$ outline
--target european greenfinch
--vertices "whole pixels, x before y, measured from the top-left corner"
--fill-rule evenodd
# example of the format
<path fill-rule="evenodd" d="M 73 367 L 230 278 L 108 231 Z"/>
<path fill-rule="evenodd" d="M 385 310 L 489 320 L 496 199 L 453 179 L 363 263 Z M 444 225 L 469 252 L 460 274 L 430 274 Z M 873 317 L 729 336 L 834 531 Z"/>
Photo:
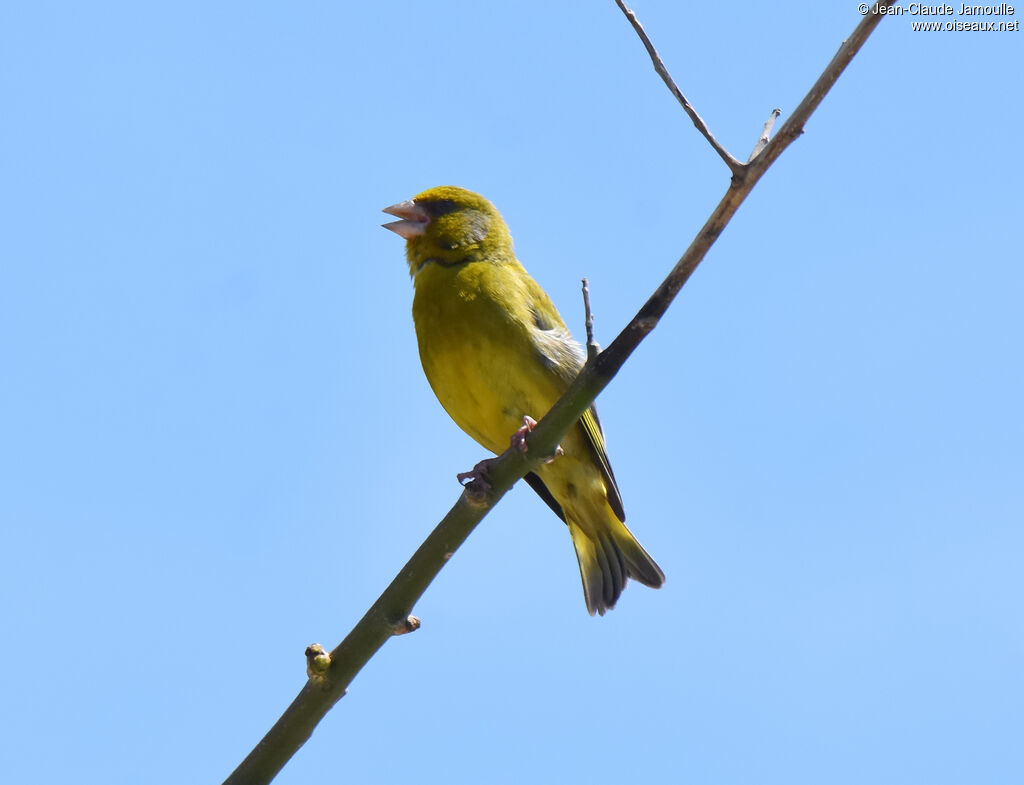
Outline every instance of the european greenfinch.
<path fill-rule="evenodd" d="M 486 449 L 500 455 L 520 425 L 545 414 L 566 390 L 583 366 L 585 356 L 544 290 L 533 280 L 515 256 L 509 231 L 500 213 L 482 196 L 458 187 L 442 185 L 383 211 L 401 219 L 383 225 L 406 239 L 406 254 L 415 290 L 412 310 L 422 365 L 427 378 L 442 406 L 460 427 Z M 630 577 L 656 589 L 665 581 L 663 572 L 627 528 L 621 497 L 606 452 L 603 434 L 596 410 L 591 406 L 562 440 L 560 455 L 524 478 L 549 506 L 567 524 L 577 556 L 588 613 L 601 614 L 614 607 Z"/>

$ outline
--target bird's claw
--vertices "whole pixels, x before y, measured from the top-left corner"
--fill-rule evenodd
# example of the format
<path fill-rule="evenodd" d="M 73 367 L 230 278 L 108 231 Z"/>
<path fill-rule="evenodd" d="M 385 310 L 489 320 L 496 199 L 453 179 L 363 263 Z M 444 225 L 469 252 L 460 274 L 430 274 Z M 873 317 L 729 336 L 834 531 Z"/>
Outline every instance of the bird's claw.
<path fill-rule="evenodd" d="M 465 487 L 472 500 L 481 501 L 492 488 L 488 475 L 491 466 L 496 459 L 486 459 L 479 462 L 469 472 L 461 472 L 457 474 L 457 481 Z M 527 414 L 523 419 L 523 424 L 512 436 L 510 440 L 510 446 L 522 452 L 526 452 L 528 448 L 525 437 L 537 426 L 537 421 Z M 545 457 L 544 464 L 550 464 L 559 456 L 564 455 L 564 451 L 559 444 L 551 456 Z"/>
<path fill-rule="evenodd" d="M 537 421 L 528 415 L 524 415 L 523 420 L 523 424 L 512 436 L 510 440 L 510 446 L 522 452 L 527 452 L 528 448 L 526 441 L 526 436 L 538 425 Z M 553 462 L 555 458 L 564 455 L 564 451 L 560 445 L 557 445 L 552 455 L 545 458 L 544 463 L 549 464 Z"/>
<path fill-rule="evenodd" d="M 522 426 L 510 437 L 510 446 L 522 452 L 527 452 L 528 448 L 526 441 L 526 436 L 537 426 L 537 421 L 528 415 L 524 415 Z"/>
<path fill-rule="evenodd" d="M 556 445 L 556 447 L 552 455 L 546 458 L 544 461 L 545 464 L 549 464 L 553 463 L 556 458 L 564 455 L 564 450 L 560 445 Z"/>

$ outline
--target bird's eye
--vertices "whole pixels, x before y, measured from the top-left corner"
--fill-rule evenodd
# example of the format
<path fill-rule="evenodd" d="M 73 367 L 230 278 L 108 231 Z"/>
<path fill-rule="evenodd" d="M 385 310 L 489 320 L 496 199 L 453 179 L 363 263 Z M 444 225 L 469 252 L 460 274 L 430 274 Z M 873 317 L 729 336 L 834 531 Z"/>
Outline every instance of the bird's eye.
<path fill-rule="evenodd" d="M 453 200 L 447 199 L 425 201 L 421 205 L 432 217 L 436 217 L 450 213 L 455 211 L 458 206 Z"/>

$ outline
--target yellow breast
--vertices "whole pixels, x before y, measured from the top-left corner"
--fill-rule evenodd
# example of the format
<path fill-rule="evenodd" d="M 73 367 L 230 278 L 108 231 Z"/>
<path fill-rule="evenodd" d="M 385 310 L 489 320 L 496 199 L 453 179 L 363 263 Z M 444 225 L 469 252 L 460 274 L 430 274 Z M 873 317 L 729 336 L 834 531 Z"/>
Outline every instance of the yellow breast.
<path fill-rule="evenodd" d="M 527 413 L 539 420 L 565 390 L 567 384 L 546 365 L 532 337 L 534 327 L 527 297 L 527 288 L 519 277 L 528 275 L 520 265 L 474 262 L 450 267 L 431 263 L 416 273 L 413 312 L 421 360 L 427 378 L 441 404 L 458 425 L 484 447 L 496 453 L 503 452 Z"/>

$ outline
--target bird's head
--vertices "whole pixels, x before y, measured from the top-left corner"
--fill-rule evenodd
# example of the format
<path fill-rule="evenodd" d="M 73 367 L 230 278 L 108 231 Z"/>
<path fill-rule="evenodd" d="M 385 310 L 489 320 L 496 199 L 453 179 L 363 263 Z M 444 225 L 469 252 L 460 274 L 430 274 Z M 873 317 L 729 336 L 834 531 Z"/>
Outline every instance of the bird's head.
<path fill-rule="evenodd" d="M 428 190 L 407 201 L 387 207 L 382 211 L 401 219 L 382 225 L 406 239 L 406 252 L 412 277 L 429 262 L 449 267 L 482 260 L 499 263 L 514 258 L 511 239 L 507 226 L 499 213 L 489 201 L 476 193 L 454 186 L 440 186 Z"/>

